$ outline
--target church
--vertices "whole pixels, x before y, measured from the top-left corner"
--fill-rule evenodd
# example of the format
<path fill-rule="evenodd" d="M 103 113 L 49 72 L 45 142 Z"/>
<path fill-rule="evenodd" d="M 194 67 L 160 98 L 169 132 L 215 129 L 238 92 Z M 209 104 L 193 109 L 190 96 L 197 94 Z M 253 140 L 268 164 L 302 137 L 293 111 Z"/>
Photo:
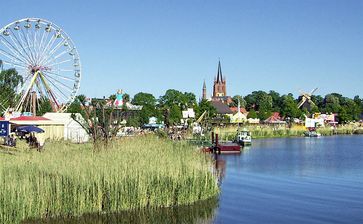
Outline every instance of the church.
<path fill-rule="evenodd" d="M 214 79 L 213 90 L 213 94 L 211 98 L 211 101 L 218 101 L 228 105 L 229 104 L 232 102 L 232 98 L 229 96 L 227 96 L 226 85 L 226 79 L 222 74 L 221 64 L 220 61 L 218 63 L 217 74 Z M 204 80 L 202 94 L 202 99 L 207 99 L 207 91 L 205 82 Z"/>

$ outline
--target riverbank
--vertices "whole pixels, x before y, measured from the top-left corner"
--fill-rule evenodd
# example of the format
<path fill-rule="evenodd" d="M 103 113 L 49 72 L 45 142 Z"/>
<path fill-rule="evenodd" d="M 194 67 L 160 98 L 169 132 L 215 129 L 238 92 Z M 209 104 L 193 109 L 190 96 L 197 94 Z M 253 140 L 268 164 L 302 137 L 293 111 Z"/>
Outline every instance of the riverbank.
<path fill-rule="evenodd" d="M 79 216 L 86 213 L 108 213 L 147 207 L 151 208 L 190 204 L 197 201 L 207 199 L 217 195 L 219 190 L 214 175 L 209 171 L 212 164 L 211 159 L 187 144 L 180 142 L 176 143 L 166 140 L 161 140 L 154 136 L 147 136 L 130 139 L 124 139 L 116 141 L 105 150 L 94 152 L 92 144 L 79 145 L 63 142 L 55 142 L 47 144 L 44 152 L 40 153 L 33 151 L 19 149 L 12 154 L 0 154 L 0 223 L 13 223 L 28 219 L 62 216 Z"/>
<path fill-rule="evenodd" d="M 241 129 L 245 128 L 251 132 L 252 138 L 256 139 L 267 138 L 295 137 L 303 137 L 306 130 L 305 126 L 292 126 L 291 128 L 287 128 L 284 126 L 255 125 L 247 125 L 245 126 L 240 126 L 240 130 Z M 316 130 L 324 136 L 347 134 L 363 134 L 363 127 L 355 125 L 342 125 L 338 126 L 334 129 L 331 127 L 327 127 L 319 128 Z M 219 134 L 221 140 L 233 140 L 235 136 L 238 126 L 230 126 L 226 127 L 215 127 L 214 132 Z"/>

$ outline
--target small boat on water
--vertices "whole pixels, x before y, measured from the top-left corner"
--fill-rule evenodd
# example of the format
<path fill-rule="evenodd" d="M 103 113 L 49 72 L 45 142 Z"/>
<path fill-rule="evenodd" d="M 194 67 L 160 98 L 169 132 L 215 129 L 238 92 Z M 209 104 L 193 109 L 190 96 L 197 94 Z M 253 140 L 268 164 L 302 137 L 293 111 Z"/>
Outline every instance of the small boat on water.
<path fill-rule="evenodd" d="M 206 149 L 208 150 L 203 150 L 203 151 L 217 154 L 232 153 L 241 153 L 241 147 L 239 144 L 232 142 L 219 142 L 218 138 L 218 134 L 214 134 L 212 131 L 212 146 Z"/>
<path fill-rule="evenodd" d="M 305 137 L 320 137 L 321 135 L 321 134 L 315 131 L 307 131 L 304 133 Z"/>
<path fill-rule="evenodd" d="M 307 128 L 309 129 L 305 132 L 304 133 L 305 137 L 320 137 L 321 135 L 321 134 L 317 132 L 316 128 L 312 128 L 314 127 L 310 128 Z"/>
<path fill-rule="evenodd" d="M 237 131 L 236 137 L 235 138 L 235 142 L 241 145 L 250 145 L 252 143 L 251 132 L 245 129 L 241 130 L 243 131 Z"/>

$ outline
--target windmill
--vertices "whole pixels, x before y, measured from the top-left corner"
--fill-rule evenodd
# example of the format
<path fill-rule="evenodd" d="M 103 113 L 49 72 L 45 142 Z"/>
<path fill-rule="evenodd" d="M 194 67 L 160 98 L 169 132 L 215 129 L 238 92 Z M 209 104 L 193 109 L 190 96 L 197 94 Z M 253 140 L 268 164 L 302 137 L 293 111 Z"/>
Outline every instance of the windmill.
<path fill-rule="evenodd" d="M 309 109 L 311 105 L 315 105 L 315 104 L 311 99 L 311 97 L 313 94 L 318 88 L 313 89 L 310 93 L 308 93 L 300 91 L 301 100 L 298 105 L 298 108 L 301 108 L 304 104 L 308 104 L 308 107 Z"/>

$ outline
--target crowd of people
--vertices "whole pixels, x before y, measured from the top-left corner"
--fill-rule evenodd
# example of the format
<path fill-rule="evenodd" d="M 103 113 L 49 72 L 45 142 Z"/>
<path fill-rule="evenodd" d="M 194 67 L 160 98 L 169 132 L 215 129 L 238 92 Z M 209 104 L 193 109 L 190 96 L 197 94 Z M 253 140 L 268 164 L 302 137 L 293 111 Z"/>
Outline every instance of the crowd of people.
<path fill-rule="evenodd" d="M 5 146 L 16 147 L 17 137 L 18 137 L 21 139 L 25 139 L 26 143 L 28 144 L 30 148 L 37 148 L 35 149 L 40 150 L 43 148 L 44 144 L 44 136 L 41 134 L 37 135 L 34 133 L 18 133 L 18 135 L 12 134 L 9 135 L 4 138 L 4 144 Z"/>
<path fill-rule="evenodd" d="M 5 144 L 7 146 L 16 147 L 16 138 L 14 134 L 12 134 L 5 137 L 4 145 Z"/>

